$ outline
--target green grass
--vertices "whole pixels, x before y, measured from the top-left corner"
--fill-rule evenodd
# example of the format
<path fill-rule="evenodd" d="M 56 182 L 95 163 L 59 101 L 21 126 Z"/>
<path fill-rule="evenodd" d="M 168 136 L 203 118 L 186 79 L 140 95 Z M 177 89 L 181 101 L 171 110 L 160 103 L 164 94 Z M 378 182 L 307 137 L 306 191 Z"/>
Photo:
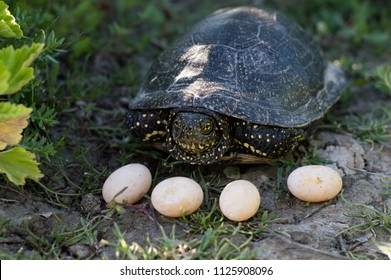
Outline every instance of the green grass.
<path fill-rule="evenodd" d="M 279 217 L 261 208 L 258 214 L 247 222 L 235 223 L 225 220 L 217 206 L 217 198 L 228 180 L 224 175 L 224 168 L 193 168 L 178 162 L 129 136 L 124 118 L 128 102 L 136 93 L 151 62 L 181 34 L 206 15 L 221 7 L 251 4 L 255 1 L 168 1 L 131 1 L 119 0 L 106 3 L 102 1 L 69 1 L 19 0 L 9 2 L 11 12 L 15 15 L 26 35 L 21 41 L 15 40 L 6 41 L 18 45 L 38 40 L 46 43 L 45 52 L 36 66 L 37 79 L 24 88 L 22 92 L 12 97 L 14 102 L 21 102 L 35 108 L 29 128 L 25 130 L 23 146 L 35 153 L 46 176 L 40 183 L 31 182 L 18 192 L 27 192 L 59 210 L 80 211 L 81 200 L 90 193 L 100 198 L 102 184 L 112 170 L 130 162 L 140 162 L 152 169 L 154 184 L 169 176 L 188 176 L 200 183 L 205 193 L 205 201 L 199 211 L 187 217 L 165 220 L 169 225 L 179 224 L 168 233 L 162 230 L 163 238 L 159 240 L 146 239 L 148 245 L 133 243 L 126 239 L 126 230 L 120 228 L 116 222 L 126 208 L 117 207 L 105 210 L 98 215 L 82 214 L 79 222 L 73 226 L 53 229 L 46 237 L 36 234 L 26 220 L 22 228 L 26 243 L 16 252 L 0 252 L 0 258 L 62 259 L 71 245 L 80 244 L 88 246 L 92 252 L 87 258 L 104 258 L 101 248 L 114 248 L 117 259 L 250 259 L 255 257 L 259 249 L 253 247 L 253 243 L 267 235 L 271 224 L 279 222 Z M 356 91 L 369 89 L 389 102 L 388 72 L 376 73 L 376 65 L 390 62 L 391 44 L 389 18 L 391 7 L 377 2 L 349 0 L 283 1 L 264 1 L 265 5 L 279 9 L 298 22 L 313 35 L 323 48 L 328 59 L 338 61 L 348 74 L 348 87 L 341 101 L 343 106 L 361 98 Z M 329 123 L 321 128 L 346 133 L 378 150 L 390 144 L 391 108 L 364 113 L 346 112 L 352 116 L 343 121 L 332 111 Z M 298 150 L 274 166 L 276 175 L 268 187 L 273 188 L 279 196 L 287 197 L 285 178 L 296 167 L 308 164 L 325 164 L 314 149 L 304 142 Z M 390 210 L 361 205 L 351 205 L 353 214 L 364 221 L 341 234 L 365 231 L 382 231 L 390 233 Z M 17 227 L 11 220 L 1 221 L 0 240 L 10 240 Z M 114 231 L 114 239 L 101 241 L 100 233 Z M 14 189 L 0 177 L 1 186 Z M 0 40 L 0 48 L 6 42 Z"/>
<path fill-rule="evenodd" d="M 385 177 L 381 179 L 381 183 L 385 186 L 385 189 L 386 191 L 380 195 L 384 196 L 383 197 L 387 199 L 387 198 L 391 198 L 391 177 Z"/>
<path fill-rule="evenodd" d="M 384 203 L 382 205 L 378 205 L 354 204 L 349 202 L 341 196 L 346 204 L 350 207 L 352 211 L 352 215 L 359 217 L 364 221 L 347 230 L 350 231 L 364 232 L 371 231 L 377 231 L 377 230 L 385 232 L 387 235 L 391 236 L 391 208 L 387 207 Z M 378 183 L 385 187 L 385 192 L 380 194 L 384 202 L 385 201 L 391 199 L 391 177 L 384 176 L 380 179 Z"/>
<path fill-rule="evenodd" d="M 350 239 L 354 240 L 356 238 L 369 236 L 368 239 L 371 239 L 377 247 L 381 247 L 384 254 L 389 254 L 389 243 L 382 241 L 378 241 L 379 237 L 387 242 L 391 234 L 391 208 L 387 207 L 384 203 L 377 205 L 370 205 L 358 203 L 352 203 L 346 200 L 342 192 L 341 197 L 345 204 L 350 208 L 350 212 L 346 213 L 347 216 L 352 217 L 356 220 L 355 224 L 350 226 L 346 229 L 338 233 L 335 237 L 342 236 L 346 236 Z M 348 254 L 354 259 L 367 259 L 376 258 L 376 252 L 367 251 L 360 248 L 356 248 L 354 241 L 353 244 L 347 248 Z M 384 177 L 378 182 L 386 187 L 387 192 L 381 194 L 383 197 L 384 201 L 391 199 L 391 177 Z"/>
<path fill-rule="evenodd" d="M 254 249 L 250 249 L 247 245 L 251 242 L 251 237 L 243 241 L 237 242 L 233 241 L 234 234 L 227 235 L 223 225 L 217 228 L 208 228 L 203 234 L 192 239 L 182 239 L 176 236 L 175 226 L 172 227 L 172 230 L 168 236 L 162 229 L 163 238 L 157 242 L 152 243 L 149 237 L 147 240 L 149 245 L 144 246 L 134 243 L 128 244 L 117 224 L 114 224 L 114 232 L 118 242 L 114 243 L 102 239 L 102 243 L 106 246 L 110 246 L 116 249 L 115 255 L 117 259 L 140 259 L 144 260 L 163 259 L 173 260 L 192 259 L 252 259 L 260 248 Z"/>
<path fill-rule="evenodd" d="M 363 114 L 353 114 L 346 120 L 341 123 L 341 128 L 346 131 L 351 135 L 356 138 L 362 143 L 371 145 L 372 149 L 381 151 L 385 145 L 389 145 L 389 141 L 391 138 L 391 114 L 390 108 L 384 107 L 380 109 L 376 109 L 371 112 Z"/>
<path fill-rule="evenodd" d="M 371 231 L 382 230 L 388 234 L 391 234 L 391 209 L 384 208 L 380 209 L 373 206 L 362 204 L 350 204 L 353 214 L 351 214 L 355 217 L 362 218 L 363 222 L 353 226 L 349 227 L 348 229 L 341 232 L 338 235 L 350 232 L 365 233 Z"/>
<path fill-rule="evenodd" d="M 10 253 L 0 252 L 1 259 L 63 259 L 65 254 L 68 258 L 72 258 L 68 253 L 68 249 L 73 245 L 78 244 L 78 245 L 82 244 L 91 249 L 91 253 L 88 258 L 94 257 L 99 244 L 97 237 L 97 233 L 96 229 L 102 220 L 101 217 L 96 217 L 88 221 L 87 221 L 82 218 L 76 226 L 69 228 L 65 226 L 59 228 L 51 227 L 51 224 L 45 224 L 46 217 L 35 215 L 24 220 L 22 227 L 25 233 L 25 241 L 15 253 Z M 4 228 L 0 234 L 0 239 L 2 243 L 11 242 L 10 238 L 13 238 L 7 235 L 7 230 L 13 229 L 14 231 L 16 226 L 11 223 L 13 222 L 9 220 L 1 223 Z M 60 219 L 60 217 L 56 217 L 54 213 L 52 219 Z M 77 255 L 72 257 L 78 259 Z"/>

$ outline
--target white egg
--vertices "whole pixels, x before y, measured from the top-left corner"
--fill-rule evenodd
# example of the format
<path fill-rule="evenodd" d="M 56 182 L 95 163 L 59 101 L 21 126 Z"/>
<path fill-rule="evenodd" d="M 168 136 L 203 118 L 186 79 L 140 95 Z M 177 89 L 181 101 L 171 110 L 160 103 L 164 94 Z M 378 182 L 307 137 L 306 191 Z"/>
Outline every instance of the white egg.
<path fill-rule="evenodd" d="M 250 218 L 256 214 L 260 206 L 261 201 L 261 197 L 259 192 L 256 186 L 250 182 L 245 180 L 237 180 L 228 184 L 222 191 L 219 199 L 219 203 L 220 209 L 224 215 L 224 216 L 233 221 L 242 221 L 246 220 Z"/>
<path fill-rule="evenodd" d="M 156 185 L 151 194 L 151 201 L 154 208 L 163 215 L 170 217 L 179 217 L 183 215 L 188 215 L 196 211 L 201 206 L 204 195 L 200 185 L 192 179 L 184 177 L 172 177 L 165 180 Z"/>
<path fill-rule="evenodd" d="M 103 187 L 102 192 L 103 197 L 106 202 L 110 202 L 114 199 L 116 203 L 125 204 L 133 204 L 141 199 L 145 193 L 147 193 L 151 186 L 152 181 L 152 177 L 151 173 L 147 167 L 141 164 L 133 163 L 124 166 L 116 170 L 108 177 L 104 183 Z"/>
<path fill-rule="evenodd" d="M 308 202 L 322 202 L 333 198 L 342 190 L 342 179 L 338 172 L 329 167 L 321 165 L 308 165 L 295 169 L 288 177 L 287 182 L 288 188 L 293 195 L 301 200 Z"/>

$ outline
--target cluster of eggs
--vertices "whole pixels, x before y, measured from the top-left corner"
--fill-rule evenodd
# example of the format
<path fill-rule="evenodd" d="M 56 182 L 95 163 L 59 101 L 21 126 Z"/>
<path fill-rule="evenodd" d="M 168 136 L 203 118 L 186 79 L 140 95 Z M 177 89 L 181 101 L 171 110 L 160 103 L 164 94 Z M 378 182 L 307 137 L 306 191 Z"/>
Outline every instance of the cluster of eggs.
<path fill-rule="evenodd" d="M 157 184 L 152 191 L 151 196 L 151 203 L 156 210 L 163 215 L 170 217 L 179 217 L 183 215 L 188 215 L 196 211 L 202 204 L 204 195 L 201 186 L 195 181 L 189 178 L 183 177 L 173 177 L 164 180 Z M 287 182 L 288 188 L 294 196 L 302 200 L 310 202 L 322 202 L 333 198 L 339 193 L 342 187 L 342 181 L 340 175 L 335 171 L 329 167 L 317 165 L 305 166 L 297 169 L 290 174 Z M 112 173 L 106 180 L 103 186 L 102 193 L 103 197 L 106 202 L 114 201 L 118 203 L 133 204 L 140 200 L 150 189 L 152 182 L 152 175 L 148 168 L 140 164 L 134 163 L 123 166 Z M 235 180 L 225 186 L 220 195 L 219 200 L 219 207 L 224 216 L 233 221 L 244 221 L 255 215 L 260 207 L 261 197 L 257 187 L 252 183 L 246 180 Z"/>

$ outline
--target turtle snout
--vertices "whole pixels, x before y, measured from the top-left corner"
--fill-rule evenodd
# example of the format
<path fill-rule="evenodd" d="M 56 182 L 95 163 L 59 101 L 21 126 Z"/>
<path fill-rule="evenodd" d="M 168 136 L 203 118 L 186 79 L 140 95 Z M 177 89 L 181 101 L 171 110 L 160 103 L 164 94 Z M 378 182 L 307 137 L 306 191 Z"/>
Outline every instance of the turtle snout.
<path fill-rule="evenodd" d="M 172 126 L 172 133 L 171 131 L 172 138 L 179 147 L 187 153 L 196 154 L 204 153 L 210 150 L 218 141 L 219 134 L 213 133 L 213 131 L 216 126 L 215 120 L 210 116 L 205 114 L 192 112 L 181 112 L 173 119 Z"/>
<path fill-rule="evenodd" d="M 223 155 L 227 152 L 231 145 L 232 139 L 231 134 L 231 130 L 228 117 L 204 109 L 198 108 L 195 110 L 174 110 L 170 112 L 169 123 L 167 129 L 165 147 L 170 153 L 175 158 L 191 164 L 210 164 L 219 162 Z"/>
<path fill-rule="evenodd" d="M 191 153 L 199 153 L 209 149 L 210 145 L 205 139 L 201 139 L 203 135 L 200 135 L 199 131 L 195 128 L 189 127 L 183 127 L 179 129 L 174 129 L 173 134 L 173 138 L 176 143 L 184 150 Z"/>

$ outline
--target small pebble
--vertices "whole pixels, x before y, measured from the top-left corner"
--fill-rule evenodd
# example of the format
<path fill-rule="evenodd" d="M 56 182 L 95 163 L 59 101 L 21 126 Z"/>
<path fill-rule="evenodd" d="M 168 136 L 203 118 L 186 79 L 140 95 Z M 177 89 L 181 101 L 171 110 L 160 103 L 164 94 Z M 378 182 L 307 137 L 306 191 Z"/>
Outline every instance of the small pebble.
<path fill-rule="evenodd" d="M 233 180 L 237 180 L 240 179 L 241 175 L 239 167 L 235 166 L 227 166 L 223 171 L 224 175 L 229 179 Z"/>
<path fill-rule="evenodd" d="M 91 250 L 88 246 L 81 244 L 74 244 L 69 247 L 68 250 L 70 254 L 79 259 L 85 259 L 91 255 Z"/>
<path fill-rule="evenodd" d="M 101 202 L 99 197 L 95 196 L 91 193 L 88 193 L 82 197 L 82 199 L 80 203 L 81 208 L 83 211 L 83 212 L 87 214 L 94 215 L 98 214 L 101 210 Z"/>

